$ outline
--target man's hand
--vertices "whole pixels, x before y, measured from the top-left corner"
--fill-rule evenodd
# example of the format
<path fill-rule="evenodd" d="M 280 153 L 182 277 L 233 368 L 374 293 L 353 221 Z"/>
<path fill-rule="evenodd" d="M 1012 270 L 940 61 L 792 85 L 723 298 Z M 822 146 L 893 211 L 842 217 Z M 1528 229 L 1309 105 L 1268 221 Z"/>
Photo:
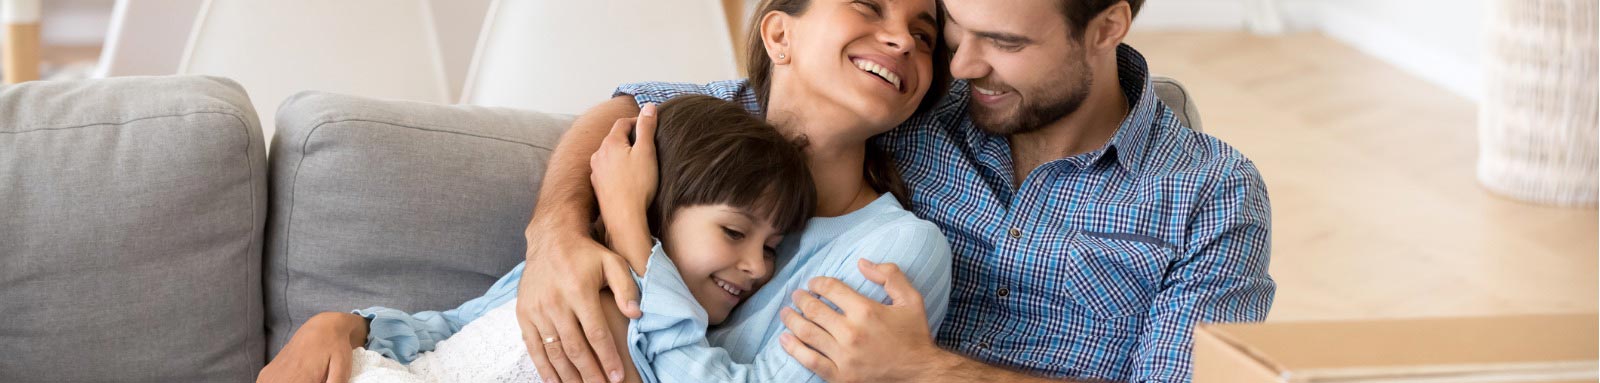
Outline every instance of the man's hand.
<path fill-rule="evenodd" d="M 812 279 L 809 284 L 810 292 L 799 290 L 793 293 L 795 305 L 801 312 L 786 308 L 780 314 L 785 325 L 792 333 L 782 334 L 780 341 L 785 350 L 804 366 L 828 382 L 920 381 L 919 375 L 938 370 L 933 364 L 948 359 L 946 353 L 935 345 L 928 325 L 921 295 L 895 264 L 875 264 L 862 259 L 857 266 L 868 280 L 883 285 L 892 303 L 884 305 L 863 296 L 837 279 L 822 277 Z M 811 293 L 819 295 L 838 306 L 843 313 L 834 310 Z"/>
<path fill-rule="evenodd" d="M 562 238 L 554 235 L 533 235 L 537 230 L 530 229 L 528 237 L 529 253 L 523 277 L 519 283 L 517 310 L 518 322 L 530 355 L 541 377 L 550 381 L 575 382 L 617 382 L 624 375 L 623 368 L 633 368 L 623 364 L 613 337 L 627 334 L 612 334 L 607 325 L 604 312 L 598 305 L 601 289 L 609 285 L 615 295 L 619 309 L 626 315 L 633 318 L 639 317 L 637 286 L 628 267 L 621 258 L 587 236 Z"/>
<path fill-rule="evenodd" d="M 328 312 L 316 315 L 299 328 L 287 344 L 268 365 L 263 368 L 257 378 L 258 383 L 274 382 L 293 383 L 343 383 L 348 381 L 351 374 L 352 350 L 364 344 L 367 332 L 367 325 L 365 319 L 353 314 Z"/>
<path fill-rule="evenodd" d="M 621 313 L 630 317 L 640 317 L 637 288 L 624 261 L 588 235 L 594 215 L 594 195 L 590 186 L 588 161 L 618 119 L 637 117 L 639 110 L 632 96 L 617 96 L 591 109 L 574 121 L 551 156 L 532 219 L 525 233 L 528 247 L 524 275 L 519 284 L 517 319 L 530 355 L 542 378 L 547 381 L 588 382 L 617 381 L 631 365 L 624 365 L 613 339 L 626 334 L 614 334 L 608 329 L 604 311 L 599 306 L 601 289 L 609 284 Z"/>

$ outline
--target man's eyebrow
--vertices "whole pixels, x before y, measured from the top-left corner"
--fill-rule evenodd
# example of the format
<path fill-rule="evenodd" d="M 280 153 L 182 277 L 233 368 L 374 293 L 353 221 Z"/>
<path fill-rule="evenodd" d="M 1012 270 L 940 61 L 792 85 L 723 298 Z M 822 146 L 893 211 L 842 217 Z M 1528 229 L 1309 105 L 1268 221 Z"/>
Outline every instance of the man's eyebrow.
<path fill-rule="evenodd" d="M 972 34 L 982 38 L 994 40 L 1010 44 L 1023 45 L 1033 43 L 1033 40 L 1025 36 L 1011 33 L 988 31 L 971 31 Z"/>

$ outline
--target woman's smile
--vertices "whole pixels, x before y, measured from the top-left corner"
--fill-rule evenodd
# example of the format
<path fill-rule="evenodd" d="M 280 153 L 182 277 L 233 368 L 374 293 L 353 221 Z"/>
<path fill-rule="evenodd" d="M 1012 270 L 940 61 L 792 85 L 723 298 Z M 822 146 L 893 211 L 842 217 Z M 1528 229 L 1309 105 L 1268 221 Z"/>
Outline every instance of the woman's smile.
<path fill-rule="evenodd" d="M 902 85 L 902 72 L 898 69 L 899 65 L 893 64 L 894 60 L 889 60 L 885 57 L 861 56 L 850 56 L 850 60 L 852 64 L 865 73 L 899 93 L 903 93 L 905 89 Z"/>

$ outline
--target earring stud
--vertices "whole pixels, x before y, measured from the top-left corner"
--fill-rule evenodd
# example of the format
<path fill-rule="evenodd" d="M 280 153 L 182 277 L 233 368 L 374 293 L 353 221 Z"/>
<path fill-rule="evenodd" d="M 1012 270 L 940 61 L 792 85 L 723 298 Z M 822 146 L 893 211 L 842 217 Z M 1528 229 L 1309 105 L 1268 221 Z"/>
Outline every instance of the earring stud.
<path fill-rule="evenodd" d="M 777 58 L 780 60 L 786 59 L 786 54 L 780 53 Z"/>

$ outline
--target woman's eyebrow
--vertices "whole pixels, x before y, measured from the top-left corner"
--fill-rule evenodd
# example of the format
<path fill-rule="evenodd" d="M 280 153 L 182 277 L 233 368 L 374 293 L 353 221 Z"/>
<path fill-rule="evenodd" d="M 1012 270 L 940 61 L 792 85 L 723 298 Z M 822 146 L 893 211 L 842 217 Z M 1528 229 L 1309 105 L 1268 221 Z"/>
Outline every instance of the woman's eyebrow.
<path fill-rule="evenodd" d="M 922 12 L 924 13 L 919 14 L 916 19 L 926 25 L 923 26 L 935 29 L 938 24 L 935 17 L 931 13 L 927 12 Z"/>

